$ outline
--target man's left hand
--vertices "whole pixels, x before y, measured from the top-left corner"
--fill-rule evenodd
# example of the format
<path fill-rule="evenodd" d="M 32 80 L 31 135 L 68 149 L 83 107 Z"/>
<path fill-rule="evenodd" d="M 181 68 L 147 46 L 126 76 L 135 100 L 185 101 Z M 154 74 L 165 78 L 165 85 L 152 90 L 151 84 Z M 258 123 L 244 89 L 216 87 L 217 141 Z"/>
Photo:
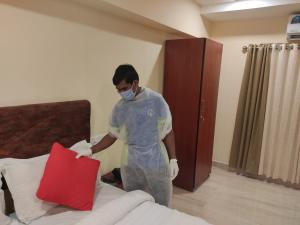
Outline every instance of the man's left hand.
<path fill-rule="evenodd" d="M 177 164 L 177 159 L 171 159 L 170 162 L 170 174 L 171 180 L 174 180 L 177 176 L 179 171 L 178 162 Z"/>

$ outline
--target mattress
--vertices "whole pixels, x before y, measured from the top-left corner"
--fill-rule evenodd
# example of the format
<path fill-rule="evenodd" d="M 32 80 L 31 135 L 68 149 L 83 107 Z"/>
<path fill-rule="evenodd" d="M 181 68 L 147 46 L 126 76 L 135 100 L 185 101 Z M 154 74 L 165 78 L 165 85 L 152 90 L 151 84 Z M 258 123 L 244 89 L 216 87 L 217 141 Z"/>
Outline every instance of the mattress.
<path fill-rule="evenodd" d="M 154 225 L 152 224 L 161 225 L 212 225 L 204 220 L 155 203 L 153 197 L 146 192 L 138 190 L 130 192 L 125 192 L 110 185 L 102 183 L 97 189 L 93 209 L 92 211 L 81 211 L 73 210 L 63 207 L 57 207 L 53 210 L 49 211 L 49 213 L 31 222 L 29 225 L 142 225 Z M 13 218 L 13 222 L 8 225 L 23 225 Z"/>
<path fill-rule="evenodd" d="M 56 207 L 52 209 L 45 215 L 31 222 L 30 225 L 68 225 L 73 224 L 87 216 L 92 212 L 100 208 L 100 207 L 113 200 L 119 198 L 125 194 L 126 192 L 120 189 L 108 184 L 100 183 L 96 188 L 94 204 L 92 211 L 83 211 L 73 210 L 69 208 L 60 206 Z M 11 215 L 12 221 L 11 225 L 24 225 L 17 221 L 15 215 Z"/>

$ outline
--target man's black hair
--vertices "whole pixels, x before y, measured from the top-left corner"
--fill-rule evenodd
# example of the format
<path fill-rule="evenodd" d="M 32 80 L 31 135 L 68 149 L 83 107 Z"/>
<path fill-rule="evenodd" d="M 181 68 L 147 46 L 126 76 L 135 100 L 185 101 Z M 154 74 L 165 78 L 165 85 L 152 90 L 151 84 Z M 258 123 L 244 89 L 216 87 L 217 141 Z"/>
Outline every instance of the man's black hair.
<path fill-rule="evenodd" d="M 121 81 L 125 80 L 126 83 L 128 83 L 132 84 L 134 80 L 139 80 L 139 78 L 138 74 L 133 66 L 129 64 L 122 64 L 124 65 L 119 65 L 115 71 L 112 81 L 115 86 L 119 84 Z"/>

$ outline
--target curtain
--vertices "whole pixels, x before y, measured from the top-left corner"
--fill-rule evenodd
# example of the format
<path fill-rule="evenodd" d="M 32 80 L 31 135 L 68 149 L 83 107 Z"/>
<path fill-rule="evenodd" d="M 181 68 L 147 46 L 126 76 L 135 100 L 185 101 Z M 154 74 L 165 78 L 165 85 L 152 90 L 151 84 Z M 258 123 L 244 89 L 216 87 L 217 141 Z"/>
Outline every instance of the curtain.
<path fill-rule="evenodd" d="M 271 45 L 266 44 L 258 46 L 249 45 L 248 50 L 247 57 L 239 100 L 232 145 L 229 166 L 230 168 L 246 175 L 257 175 L 259 168 L 262 142 L 264 123 L 267 98 L 270 68 Z"/>
<path fill-rule="evenodd" d="M 259 166 L 259 175 L 263 175 L 269 178 L 277 179 L 294 184 L 300 184 L 300 72 L 299 68 L 300 64 L 300 55 L 297 45 L 282 45 L 278 47 L 282 50 L 272 50 L 271 57 L 269 86 L 266 109 L 266 113 L 261 151 L 261 156 Z M 275 45 L 273 45 L 273 49 L 275 49 Z"/>

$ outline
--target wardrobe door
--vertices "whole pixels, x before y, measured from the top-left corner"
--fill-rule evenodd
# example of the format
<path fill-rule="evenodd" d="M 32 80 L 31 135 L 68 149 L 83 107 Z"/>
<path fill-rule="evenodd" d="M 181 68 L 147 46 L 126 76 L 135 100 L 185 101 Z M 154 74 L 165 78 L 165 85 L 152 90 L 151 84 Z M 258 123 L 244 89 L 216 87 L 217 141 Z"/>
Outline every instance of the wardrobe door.
<path fill-rule="evenodd" d="M 198 120 L 200 96 L 201 78 L 203 55 L 203 49 L 204 39 L 182 39 L 180 40 L 170 40 L 166 42 L 165 57 L 164 91 L 163 93 L 166 100 L 170 107 L 173 119 L 173 128 L 175 135 L 176 153 L 180 170 L 179 174 L 174 183 L 178 186 L 189 190 L 193 190 L 194 186 L 195 172 L 196 156 Z"/>
<path fill-rule="evenodd" d="M 195 187 L 197 187 L 204 182 L 209 175 L 211 171 L 214 136 L 215 122 L 217 103 L 219 80 L 222 52 L 222 45 L 212 40 L 206 39 L 205 48 L 203 68 L 202 79 L 201 96 L 199 116 L 198 140 L 197 149 L 196 169 L 195 180 Z"/>

